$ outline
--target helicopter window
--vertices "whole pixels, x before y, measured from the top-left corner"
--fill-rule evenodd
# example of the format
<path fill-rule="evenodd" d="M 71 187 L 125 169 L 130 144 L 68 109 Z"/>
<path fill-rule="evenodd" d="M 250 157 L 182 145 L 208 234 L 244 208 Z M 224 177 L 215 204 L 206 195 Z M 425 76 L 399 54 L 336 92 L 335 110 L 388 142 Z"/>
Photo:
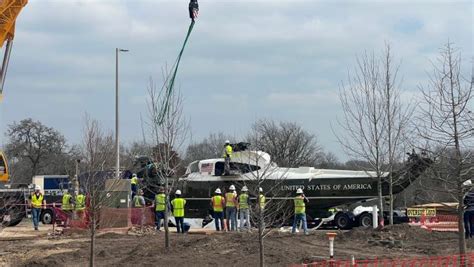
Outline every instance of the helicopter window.
<path fill-rule="evenodd" d="M 215 171 L 214 169 L 215 174 L 214 175 L 218 176 L 222 176 L 224 173 L 225 167 L 225 163 L 222 161 L 220 161 L 215 163 Z"/>
<path fill-rule="evenodd" d="M 191 173 L 198 172 L 199 172 L 199 161 L 197 161 L 193 163 L 190 166 L 190 171 Z"/>
<path fill-rule="evenodd" d="M 0 167 L 5 167 L 5 161 L 2 155 L 0 155 Z"/>
<path fill-rule="evenodd" d="M 231 172 L 233 170 L 243 174 L 246 173 L 258 170 L 261 167 L 257 166 L 248 164 L 233 162 L 231 162 L 230 165 Z"/>

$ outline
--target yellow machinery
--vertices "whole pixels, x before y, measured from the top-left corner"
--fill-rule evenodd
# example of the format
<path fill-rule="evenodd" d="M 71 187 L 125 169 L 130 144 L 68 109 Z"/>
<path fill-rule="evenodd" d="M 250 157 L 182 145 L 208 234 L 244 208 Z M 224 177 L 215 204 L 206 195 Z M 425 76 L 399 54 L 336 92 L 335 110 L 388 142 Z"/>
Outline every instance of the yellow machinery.
<path fill-rule="evenodd" d="M 16 19 L 20 12 L 23 8 L 28 2 L 28 0 L 0 0 L 0 42 L 2 49 L 5 43 L 6 43 L 4 55 L 0 72 L 0 101 L 3 94 L 3 89 L 10 56 L 11 52 L 14 35 Z"/>
<path fill-rule="evenodd" d="M 4 55 L 2 62 L 2 65 L 0 71 L 0 102 L 3 96 L 3 89 L 9 61 L 12 47 L 15 29 L 15 23 L 16 19 L 20 12 L 23 8 L 28 2 L 28 0 L 0 0 L 0 42 L 2 49 L 6 43 Z M 0 151 L 0 183 L 7 183 L 9 180 L 9 175 L 7 163 L 7 159 L 2 151 Z"/>

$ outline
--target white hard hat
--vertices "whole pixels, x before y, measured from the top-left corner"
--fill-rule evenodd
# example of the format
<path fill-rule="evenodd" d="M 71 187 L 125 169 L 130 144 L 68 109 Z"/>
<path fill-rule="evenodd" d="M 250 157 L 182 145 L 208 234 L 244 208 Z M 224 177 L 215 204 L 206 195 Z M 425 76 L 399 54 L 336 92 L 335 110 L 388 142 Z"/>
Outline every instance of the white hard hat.
<path fill-rule="evenodd" d="M 263 191 L 262 187 L 259 187 L 259 192 L 263 192 Z"/>
<path fill-rule="evenodd" d="M 471 186 L 472 184 L 472 183 L 471 179 L 466 180 L 465 183 L 464 181 L 462 185 L 465 186 Z"/>
<path fill-rule="evenodd" d="M 298 194 L 303 194 L 303 190 L 300 188 L 298 188 L 296 192 Z"/>
<path fill-rule="evenodd" d="M 38 190 L 36 191 L 41 190 L 41 187 L 39 185 L 35 185 L 35 190 Z"/>
<path fill-rule="evenodd" d="M 133 173 L 135 174 L 132 174 L 132 177 L 137 177 L 137 174 Z"/>
<path fill-rule="evenodd" d="M 181 195 L 181 191 L 179 190 L 180 189 L 176 190 L 175 194 L 177 195 Z"/>
<path fill-rule="evenodd" d="M 230 141 L 228 140 L 225 141 L 226 144 L 230 144 Z"/>
<path fill-rule="evenodd" d="M 235 190 L 235 186 L 233 185 L 232 185 L 228 188 L 231 190 Z"/>
<path fill-rule="evenodd" d="M 217 188 L 215 191 L 216 194 L 221 194 L 221 192 L 220 188 Z"/>
<path fill-rule="evenodd" d="M 243 186 L 241 190 L 243 192 L 247 192 L 248 190 L 247 186 Z"/>

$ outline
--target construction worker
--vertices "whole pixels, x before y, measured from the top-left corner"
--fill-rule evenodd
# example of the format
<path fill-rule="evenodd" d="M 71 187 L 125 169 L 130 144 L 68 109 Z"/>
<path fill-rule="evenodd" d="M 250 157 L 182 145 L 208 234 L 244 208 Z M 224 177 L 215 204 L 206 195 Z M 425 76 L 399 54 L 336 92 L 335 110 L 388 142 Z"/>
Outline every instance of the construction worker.
<path fill-rule="evenodd" d="M 225 175 L 230 175 L 230 163 L 233 151 L 232 147 L 229 140 L 226 140 L 225 142 L 223 156 L 225 160 L 224 176 Z"/>
<path fill-rule="evenodd" d="M 230 231 L 236 231 L 237 229 L 237 208 L 238 204 L 237 199 L 237 194 L 235 190 L 236 190 L 234 185 L 229 186 L 229 193 L 228 191 L 225 195 L 225 210 L 227 222 L 226 223 L 227 229 Z"/>
<path fill-rule="evenodd" d="M 45 206 L 46 202 L 42 193 L 41 192 L 41 187 L 38 185 L 35 186 L 35 191 L 31 196 L 31 201 L 32 217 L 34 228 L 37 232 L 38 229 L 41 211 Z"/>
<path fill-rule="evenodd" d="M 244 227 L 244 220 L 247 225 L 248 229 L 249 232 L 251 228 L 250 220 L 249 203 L 249 199 L 248 190 L 247 186 L 243 186 L 241 190 L 241 193 L 239 197 L 239 205 L 240 225 L 239 230 L 242 231 Z"/>
<path fill-rule="evenodd" d="M 220 231 L 220 226 L 223 231 L 224 229 L 224 221 L 223 223 L 224 213 L 225 201 L 224 197 L 221 196 L 221 191 L 218 187 L 215 191 L 215 195 L 213 196 L 211 200 L 211 204 L 213 209 L 213 217 L 215 222 L 215 226 L 217 231 Z"/>
<path fill-rule="evenodd" d="M 133 206 L 136 208 L 140 208 L 145 207 L 145 201 L 143 195 L 143 190 L 139 190 L 138 193 L 138 195 L 135 195 L 133 199 Z"/>
<path fill-rule="evenodd" d="M 263 191 L 262 187 L 259 187 L 259 194 L 258 201 L 259 199 L 260 210 L 263 211 L 265 207 L 266 199 L 264 193 L 263 195 Z"/>
<path fill-rule="evenodd" d="M 69 213 L 73 210 L 74 206 L 73 202 L 74 203 L 72 195 L 69 192 L 69 190 L 64 190 L 63 193 L 62 202 L 62 204 L 61 208 L 64 212 Z"/>
<path fill-rule="evenodd" d="M 133 200 L 137 192 L 138 188 L 138 179 L 136 174 L 134 173 L 133 175 L 132 173 L 131 184 L 132 198 Z"/>
<path fill-rule="evenodd" d="M 82 219 L 83 217 L 84 212 L 85 208 L 85 202 L 86 198 L 82 191 L 82 190 L 80 191 L 75 191 L 75 210 L 78 217 L 78 218 Z"/>
<path fill-rule="evenodd" d="M 166 199 L 165 191 L 163 187 L 159 187 L 159 192 L 155 197 L 155 220 L 156 230 L 161 232 L 160 228 L 161 224 L 161 220 L 165 218 L 165 214 L 167 202 Z"/>
<path fill-rule="evenodd" d="M 466 192 L 463 198 L 464 208 L 464 214 L 463 216 L 465 232 L 465 237 L 466 239 L 474 237 L 474 221 L 473 223 L 474 215 L 474 189 L 472 189 L 472 184 L 471 180 L 467 180 L 467 181 L 463 183 L 464 188 L 463 188 Z"/>
<path fill-rule="evenodd" d="M 184 224 L 184 220 L 185 212 L 184 208 L 185 208 L 186 201 L 185 199 L 181 197 L 181 192 L 178 188 L 175 193 L 175 197 L 171 202 L 172 207 L 173 211 L 173 215 L 175 218 L 177 233 L 181 233 L 183 234 L 185 233 Z"/>
<path fill-rule="evenodd" d="M 294 199 L 294 208 L 295 212 L 293 225 L 292 228 L 292 233 L 295 233 L 296 229 L 296 227 L 299 223 L 301 220 L 303 224 L 304 234 L 308 236 L 307 225 L 305 210 L 305 203 L 308 203 L 309 201 L 305 196 L 302 189 L 298 188 L 296 193 L 297 195 Z"/>

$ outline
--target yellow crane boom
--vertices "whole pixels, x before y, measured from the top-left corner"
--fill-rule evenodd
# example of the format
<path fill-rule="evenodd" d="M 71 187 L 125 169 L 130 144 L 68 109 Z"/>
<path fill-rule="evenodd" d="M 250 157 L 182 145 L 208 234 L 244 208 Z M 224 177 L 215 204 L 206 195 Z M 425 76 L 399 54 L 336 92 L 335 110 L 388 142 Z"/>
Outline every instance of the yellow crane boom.
<path fill-rule="evenodd" d="M 17 17 L 22 9 L 28 2 L 28 0 L 0 0 L 0 42 L 2 49 L 6 42 L 4 57 L 3 56 L 2 66 L 0 70 L 0 101 L 2 97 L 4 84 L 7 70 L 12 47 L 15 29 L 15 24 Z"/>

